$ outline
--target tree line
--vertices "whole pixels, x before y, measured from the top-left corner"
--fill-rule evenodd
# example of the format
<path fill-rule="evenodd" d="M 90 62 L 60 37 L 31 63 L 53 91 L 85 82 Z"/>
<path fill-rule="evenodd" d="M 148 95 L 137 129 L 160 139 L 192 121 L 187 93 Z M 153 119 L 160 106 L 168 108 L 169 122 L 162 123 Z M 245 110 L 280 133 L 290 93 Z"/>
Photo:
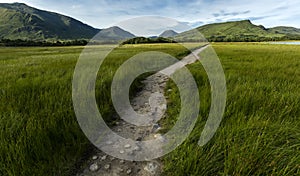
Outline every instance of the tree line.
<path fill-rule="evenodd" d="M 153 43 L 177 43 L 174 40 L 166 38 L 160 37 L 154 38 L 138 37 L 134 37 L 136 38 L 129 39 L 125 41 L 121 42 L 121 45 L 130 44 L 138 44 Z"/>
<path fill-rule="evenodd" d="M 1 39 L 0 42 L 0 46 L 16 47 L 19 46 L 27 47 L 34 46 L 83 46 L 87 45 L 88 41 L 86 40 L 80 40 L 62 41 L 58 41 L 60 40 L 54 41 L 35 41 L 31 40 L 15 39 L 16 40 L 8 39 Z"/>
<path fill-rule="evenodd" d="M 264 36 L 248 35 L 230 36 L 217 36 L 214 35 L 207 37 L 207 39 L 210 42 L 259 42 L 276 41 L 294 40 L 300 40 L 300 36 L 298 35 L 286 35 L 281 37 L 275 36 Z"/>

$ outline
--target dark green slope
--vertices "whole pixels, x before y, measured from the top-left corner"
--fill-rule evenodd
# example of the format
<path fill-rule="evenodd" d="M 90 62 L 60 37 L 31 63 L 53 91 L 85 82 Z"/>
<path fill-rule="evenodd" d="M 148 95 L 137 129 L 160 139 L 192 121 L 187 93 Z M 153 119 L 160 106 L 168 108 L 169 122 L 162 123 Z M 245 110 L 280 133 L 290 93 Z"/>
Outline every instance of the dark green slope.
<path fill-rule="evenodd" d="M 31 7 L 27 6 L 26 4 L 20 3 L 6 4 L 8 3 L 0 3 L 0 38 L 17 39 L 37 40 L 52 39 L 88 39 L 94 36 L 99 30 L 92 27 L 72 18 L 66 16 L 51 12 L 41 10 Z"/>

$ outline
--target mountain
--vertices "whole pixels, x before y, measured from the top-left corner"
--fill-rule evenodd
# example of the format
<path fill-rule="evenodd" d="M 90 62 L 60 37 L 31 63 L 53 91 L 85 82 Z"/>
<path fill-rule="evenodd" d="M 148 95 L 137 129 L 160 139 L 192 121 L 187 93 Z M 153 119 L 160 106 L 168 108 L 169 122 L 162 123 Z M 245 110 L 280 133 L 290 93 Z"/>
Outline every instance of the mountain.
<path fill-rule="evenodd" d="M 51 12 L 40 10 L 26 5 L 22 3 L 14 3 L 10 4 L 6 3 L 0 3 L 0 38 L 19 39 L 37 40 L 52 39 L 77 39 L 90 38 L 100 31 L 92 27 L 70 17 Z"/>
<path fill-rule="evenodd" d="M 41 10 L 28 6 L 23 3 L 0 3 L 0 39 L 2 38 L 14 40 L 16 39 L 29 40 L 63 40 L 86 39 L 90 39 L 94 36 L 99 32 L 100 32 L 97 36 L 97 40 L 104 42 L 115 42 L 126 39 L 134 37 L 134 35 L 118 27 L 113 27 L 105 29 L 98 29 L 94 28 L 75 19 L 67 16 L 52 12 Z"/>
<path fill-rule="evenodd" d="M 161 37 L 167 38 L 176 36 L 178 33 L 173 30 L 167 30 L 165 31 L 161 34 L 158 36 Z"/>
<path fill-rule="evenodd" d="M 119 27 L 115 26 L 105 29 L 102 29 L 97 35 L 94 39 L 95 39 L 108 42 L 116 42 L 128 39 L 135 37 L 134 35 L 124 30 Z"/>
<path fill-rule="evenodd" d="M 179 34 L 175 36 L 175 40 L 195 40 L 200 37 L 198 31 L 203 34 L 206 39 L 210 41 L 261 41 L 278 40 L 293 39 L 300 38 L 300 32 L 299 34 L 300 29 L 284 27 L 271 28 L 269 29 L 261 25 L 256 25 L 252 24 L 250 20 L 243 20 L 241 21 L 237 21 L 221 23 L 208 24 L 197 28 L 193 30 L 187 31 Z M 293 35 L 290 34 L 293 33 Z"/>
<path fill-rule="evenodd" d="M 96 29 L 73 18 L 67 16 L 52 12 L 41 10 L 28 6 L 23 3 L 0 3 L 0 40 L 7 39 L 14 40 L 16 39 L 42 41 L 47 40 L 65 40 L 86 39 L 90 39 L 97 34 L 96 39 L 104 43 L 112 43 L 123 41 L 135 37 L 134 35 L 116 26 L 105 29 Z M 300 29 L 282 26 L 270 28 L 266 28 L 261 25 L 253 25 L 250 20 L 243 20 L 230 22 L 209 24 L 201 26 L 192 30 L 177 34 L 175 31 L 171 30 L 164 31 L 159 37 L 172 38 L 176 41 L 195 41 L 204 40 L 203 36 L 199 35 L 199 32 L 205 36 L 209 41 L 259 41 L 282 40 L 300 40 Z"/>

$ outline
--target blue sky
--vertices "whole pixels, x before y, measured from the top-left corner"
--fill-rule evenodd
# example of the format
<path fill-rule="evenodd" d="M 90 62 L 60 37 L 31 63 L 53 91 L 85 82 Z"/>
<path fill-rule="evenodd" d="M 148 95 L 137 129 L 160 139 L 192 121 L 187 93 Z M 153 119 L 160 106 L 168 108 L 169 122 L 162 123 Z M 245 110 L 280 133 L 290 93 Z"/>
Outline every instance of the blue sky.
<path fill-rule="evenodd" d="M 281 25 L 299 27 L 300 29 L 300 1 L 296 0 L 256 0 L 252 1 L 244 0 L 190 0 L 186 1 L 182 0 L 101 0 L 14 0 L 0 0 L 0 2 L 22 2 L 41 9 L 57 12 L 77 19 L 94 27 L 100 28 L 104 28 L 120 24 L 122 21 L 141 16 L 160 16 L 175 19 L 179 22 L 173 24 L 178 31 L 187 29 L 183 25 L 190 27 L 195 27 L 209 23 L 229 21 L 246 19 L 250 19 L 255 24 L 261 24 L 267 27 L 279 26 Z M 140 20 L 139 23 L 149 23 L 149 21 Z M 160 19 L 161 23 L 166 23 L 166 21 Z M 152 30 L 153 34 L 159 31 L 157 30 Z M 173 26 L 167 25 L 167 29 Z M 159 24 L 159 19 L 155 21 Z"/>

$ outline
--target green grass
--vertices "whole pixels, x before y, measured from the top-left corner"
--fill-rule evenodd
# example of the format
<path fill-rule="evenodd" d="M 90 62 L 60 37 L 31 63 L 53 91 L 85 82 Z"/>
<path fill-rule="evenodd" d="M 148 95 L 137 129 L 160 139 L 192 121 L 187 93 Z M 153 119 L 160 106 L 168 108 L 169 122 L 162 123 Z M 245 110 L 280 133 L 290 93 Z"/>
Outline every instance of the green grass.
<path fill-rule="evenodd" d="M 0 75 L 1 73 L 0 85 L 0 175 L 73 175 L 76 170 L 76 165 L 86 152 L 91 149 L 91 145 L 82 132 L 77 122 L 72 105 L 72 78 L 76 63 L 83 47 L 56 47 L 44 48 L 0 48 Z M 96 85 L 96 97 L 99 108 L 106 121 L 111 124 L 114 120 L 111 116 L 113 110 L 110 98 L 110 87 L 114 71 L 126 60 L 139 52 L 153 50 L 165 52 L 175 56 L 182 57 L 187 51 L 177 44 L 153 44 L 148 46 L 140 45 L 126 45 L 120 48 L 115 49 L 107 58 L 100 69 Z M 93 46 L 99 51 L 108 49 L 108 46 Z M 138 85 L 136 81 L 132 91 L 136 89 Z"/>
<path fill-rule="evenodd" d="M 1 73 L 0 86 L 1 93 L 0 98 L 1 102 L 0 107 L 0 138 L 1 144 L 0 157 L 1 161 L 0 168 L 0 172 L 4 175 L 46 175 L 55 173 L 58 174 L 66 173 L 79 156 L 86 150 L 88 142 L 80 131 L 74 116 L 71 97 L 72 93 L 71 85 L 72 73 L 81 49 L 77 47 L 71 47 L 69 48 L 1 48 L 0 61 Z"/>
<path fill-rule="evenodd" d="M 207 118 L 210 102 L 210 87 L 205 73 L 200 63 L 196 63 L 188 67 L 193 74 L 199 87 L 201 103 L 199 119 L 194 130 L 187 140 L 173 152 L 163 158 L 165 175 L 300 175 L 300 136 L 299 121 L 300 109 L 299 78 L 300 50 L 299 46 L 270 45 L 265 44 L 221 43 L 214 45 L 223 65 L 227 81 L 227 106 L 223 120 L 213 139 L 202 148 L 197 145 L 203 127 Z M 67 175 L 74 174 L 78 162 L 89 149 L 91 145 L 82 132 L 77 122 L 72 105 L 72 78 L 74 69 L 82 47 L 52 47 L 50 48 L 0 48 L 0 150 L 0 175 Z M 99 108 L 105 119 L 109 124 L 113 124 L 113 112 L 110 97 L 110 86 L 114 71 L 128 58 L 142 51 L 157 50 L 166 52 L 174 56 L 182 57 L 188 52 L 176 44 L 148 44 L 146 45 L 126 45 L 116 49 L 103 64 L 98 75 L 96 86 L 96 97 Z M 163 120 L 165 131 L 172 127 L 180 109 L 178 95 L 175 85 L 169 82 L 168 87 L 174 90 L 169 93 L 168 118 Z M 134 92 L 140 85 L 137 80 L 130 91 Z M 106 46 L 93 46 L 101 50 L 107 50 Z"/>
<path fill-rule="evenodd" d="M 300 169 L 300 95 L 299 86 L 300 74 L 299 70 L 300 62 L 300 46 L 294 46 L 259 44 L 255 43 L 251 44 L 235 43 L 221 43 L 213 45 L 221 61 L 225 72 L 227 84 L 227 101 L 226 110 L 221 124 L 214 137 L 205 146 L 201 147 L 197 145 L 201 133 L 208 115 L 210 104 L 210 88 L 207 76 L 199 62 L 193 64 L 188 67 L 191 71 L 196 79 L 198 83 L 201 102 L 199 119 L 194 130 L 186 141 L 174 151 L 163 158 L 164 168 L 164 175 L 280 175 L 300 175 Z M 169 99 L 168 110 L 168 117 L 162 121 L 166 131 L 172 127 L 176 120 L 180 106 L 179 94 L 174 84 L 170 81 L 167 88 L 171 88 L 175 90 L 168 94 Z"/>

